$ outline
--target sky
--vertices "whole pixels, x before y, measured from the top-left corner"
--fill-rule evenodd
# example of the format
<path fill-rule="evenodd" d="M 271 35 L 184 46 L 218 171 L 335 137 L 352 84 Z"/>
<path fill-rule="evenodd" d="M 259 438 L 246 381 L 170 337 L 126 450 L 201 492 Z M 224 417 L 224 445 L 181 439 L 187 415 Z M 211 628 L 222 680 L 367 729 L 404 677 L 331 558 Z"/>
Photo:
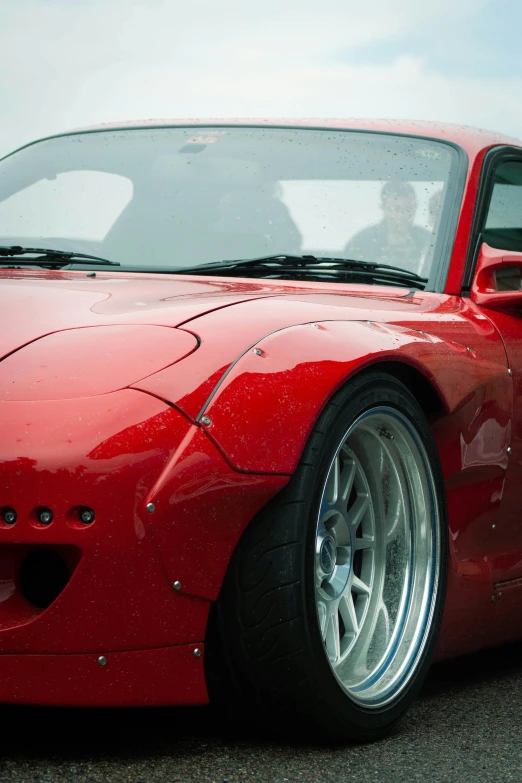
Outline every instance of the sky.
<path fill-rule="evenodd" d="M 68 129 L 115 120 L 198 117 L 380 117 L 435 120 L 470 124 L 522 137 L 522 56 L 521 52 L 522 4 L 519 0 L 438 0 L 437 4 L 415 0 L 170 0 L 0 0 L 0 105 L 4 111 L 0 131 L 0 156 L 33 139 Z"/>

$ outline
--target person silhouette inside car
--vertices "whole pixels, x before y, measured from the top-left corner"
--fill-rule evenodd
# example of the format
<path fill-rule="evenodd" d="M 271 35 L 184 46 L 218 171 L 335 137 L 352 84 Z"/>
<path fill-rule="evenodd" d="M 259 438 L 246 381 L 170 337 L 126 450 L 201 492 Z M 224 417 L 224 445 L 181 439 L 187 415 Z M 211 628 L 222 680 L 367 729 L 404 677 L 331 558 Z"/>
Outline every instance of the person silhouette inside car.
<path fill-rule="evenodd" d="M 383 215 L 381 222 L 363 229 L 348 241 L 344 249 L 344 257 L 374 263 L 389 264 L 420 273 L 428 244 L 433 238 L 431 233 L 414 223 L 415 214 L 417 209 L 417 200 L 414 188 L 409 182 L 386 182 L 381 191 L 381 207 Z"/>

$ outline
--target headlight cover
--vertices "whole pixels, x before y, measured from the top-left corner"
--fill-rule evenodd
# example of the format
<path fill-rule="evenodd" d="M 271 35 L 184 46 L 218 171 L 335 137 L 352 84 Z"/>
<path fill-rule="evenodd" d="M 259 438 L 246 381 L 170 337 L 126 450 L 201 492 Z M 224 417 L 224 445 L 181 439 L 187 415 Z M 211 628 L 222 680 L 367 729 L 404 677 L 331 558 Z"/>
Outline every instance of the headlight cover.
<path fill-rule="evenodd" d="M 198 345 L 196 338 L 188 332 L 174 328 L 150 325 L 115 325 L 79 328 L 57 332 L 38 339 L 13 353 L 0 362 L 0 400 L 6 401 L 51 400 L 89 397 L 104 394 L 127 387 L 133 383 L 179 361 L 196 349 Z"/>

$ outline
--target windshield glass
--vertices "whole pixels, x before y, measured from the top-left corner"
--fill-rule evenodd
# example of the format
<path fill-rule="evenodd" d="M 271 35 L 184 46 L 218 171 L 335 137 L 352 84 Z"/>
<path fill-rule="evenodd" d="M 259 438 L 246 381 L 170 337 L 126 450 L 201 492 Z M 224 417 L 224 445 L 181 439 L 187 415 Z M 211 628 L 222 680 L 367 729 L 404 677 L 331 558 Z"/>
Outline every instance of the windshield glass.
<path fill-rule="evenodd" d="M 215 261 L 279 254 L 307 254 L 350 258 L 367 262 L 394 265 L 427 277 L 439 250 L 442 218 L 458 154 L 452 146 L 419 138 L 370 133 L 304 129 L 169 127 L 84 133 L 44 140 L 0 160 L 0 245 L 22 245 L 83 252 L 118 261 L 124 268 L 190 267 Z"/>

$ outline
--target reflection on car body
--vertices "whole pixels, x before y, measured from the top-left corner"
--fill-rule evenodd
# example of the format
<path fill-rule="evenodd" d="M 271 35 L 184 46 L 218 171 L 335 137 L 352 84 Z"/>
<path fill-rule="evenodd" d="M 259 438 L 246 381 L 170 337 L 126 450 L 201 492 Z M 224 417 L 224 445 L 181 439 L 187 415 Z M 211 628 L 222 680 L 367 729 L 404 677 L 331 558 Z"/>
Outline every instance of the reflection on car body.
<path fill-rule="evenodd" d="M 522 452 L 521 357 L 522 147 L 519 141 L 459 127 L 394 122 L 213 122 L 103 127 L 56 136 L 24 147 L 0 161 L 0 568 L 1 702 L 63 705 L 229 704 L 230 695 L 271 721 L 298 723 L 328 740 L 369 740 L 389 730 L 413 701 L 432 661 L 522 638 L 522 525 L 519 510 Z"/>

